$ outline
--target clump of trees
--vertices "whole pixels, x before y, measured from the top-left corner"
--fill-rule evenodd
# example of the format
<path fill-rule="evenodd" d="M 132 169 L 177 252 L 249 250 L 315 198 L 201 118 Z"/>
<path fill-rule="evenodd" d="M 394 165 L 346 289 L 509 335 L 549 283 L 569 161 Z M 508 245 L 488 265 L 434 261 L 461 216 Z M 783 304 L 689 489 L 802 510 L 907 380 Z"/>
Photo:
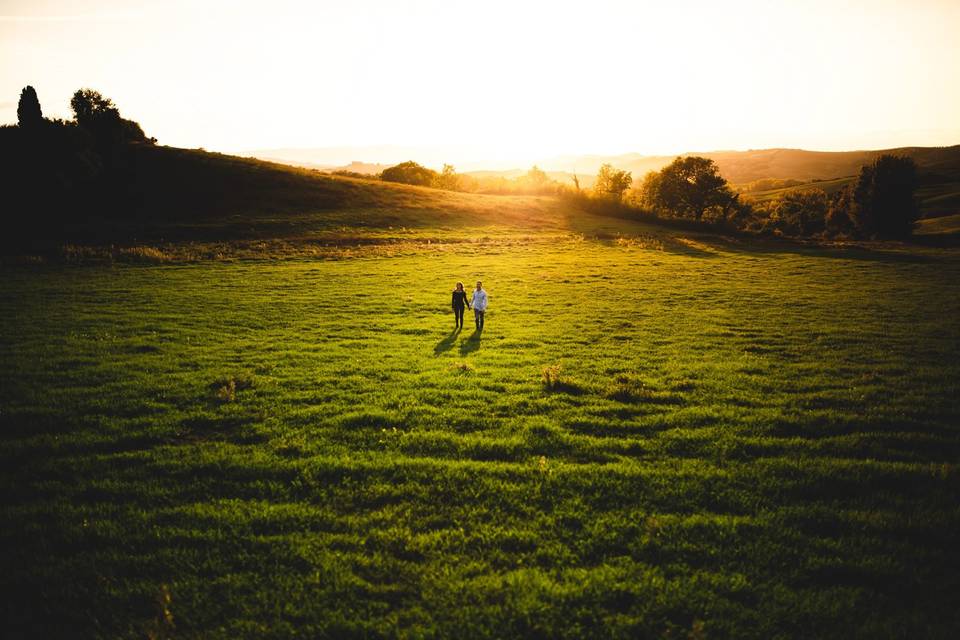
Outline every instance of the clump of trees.
<path fill-rule="evenodd" d="M 600 168 L 593 186 L 593 191 L 598 197 L 618 202 L 622 200 L 626 192 L 631 186 L 633 181 L 631 172 L 617 169 L 605 162 Z"/>
<path fill-rule="evenodd" d="M 438 176 L 437 172 L 421 165 L 413 161 L 407 161 L 385 169 L 380 175 L 381 180 L 406 184 L 424 186 L 433 186 Z"/>
<path fill-rule="evenodd" d="M 823 234 L 826 229 L 826 220 L 830 205 L 830 199 L 822 189 L 789 191 L 777 198 L 755 204 L 752 209 L 754 221 L 752 231 L 769 232 L 787 236 L 806 237 Z"/>
<path fill-rule="evenodd" d="M 74 93 L 70 103 L 77 124 L 92 134 L 102 150 L 108 153 L 124 143 L 156 143 L 156 138 L 147 138 L 138 122 L 121 117 L 119 110 L 110 99 L 91 89 L 80 89 Z"/>
<path fill-rule="evenodd" d="M 7 237 L 22 244 L 24 237 L 45 236 L 60 223 L 82 220 L 87 217 L 118 215 L 129 209 L 126 196 L 132 176 L 131 161 L 124 150 L 129 143 L 154 144 L 156 139 L 147 137 L 138 123 L 122 118 L 113 102 L 91 89 L 78 90 L 71 101 L 74 118 L 68 121 L 44 118 L 38 94 L 31 85 L 21 91 L 17 110 L 18 124 L 0 127 L 0 189 L 4 194 L 3 220 Z"/>
<path fill-rule="evenodd" d="M 728 229 L 796 237 L 832 237 L 897 239 L 909 236 L 919 216 L 915 195 L 917 180 L 917 167 L 912 159 L 883 154 L 871 164 L 863 166 L 856 181 L 831 196 L 819 188 L 796 181 L 773 179 L 750 183 L 751 191 L 800 186 L 769 200 L 741 199 L 722 176 L 713 160 L 696 156 L 678 157 L 660 171 L 650 172 L 638 183 L 632 183 L 629 173 L 605 164 L 601 167 L 592 189 L 567 189 L 560 192 L 575 199 L 585 208 L 632 217 L 650 215 L 663 219 L 677 219 L 722 226 Z"/>
<path fill-rule="evenodd" d="M 695 156 L 677 158 L 661 171 L 647 173 L 638 190 L 636 196 L 641 205 L 660 215 L 689 218 L 699 222 L 705 219 L 712 221 L 726 221 L 739 209 L 739 199 L 721 175 L 713 160 Z"/>
<path fill-rule="evenodd" d="M 816 188 L 788 191 L 775 199 L 752 204 L 749 227 L 753 230 L 797 237 L 840 237 L 874 239 L 904 239 L 912 233 L 919 215 L 915 194 L 917 183 L 917 170 L 915 162 L 909 158 L 884 154 L 868 165 L 863 166 L 856 180 L 831 196 Z"/>
<path fill-rule="evenodd" d="M 453 165 L 444 164 L 442 171 L 438 172 L 413 161 L 407 161 L 385 169 L 379 174 L 379 178 L 384 181 L 436 188 L 445 190 L 478 193 L 488 193 L 506 195 L 549 195 L 556 194 L 560 188 L 560 184 L 535 165 L 525 173 L 515 178 L 509 178 L 502 176 L 489 176 L 477 177 L 457 172 Z"/>

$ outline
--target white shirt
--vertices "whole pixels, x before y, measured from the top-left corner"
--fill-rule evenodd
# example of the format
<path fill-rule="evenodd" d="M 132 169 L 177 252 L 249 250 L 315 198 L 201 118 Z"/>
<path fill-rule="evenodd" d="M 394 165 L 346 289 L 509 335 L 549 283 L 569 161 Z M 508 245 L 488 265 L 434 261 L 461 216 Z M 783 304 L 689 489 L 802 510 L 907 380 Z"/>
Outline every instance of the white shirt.
<path fill-rule="evenodd" d="M 474 290 L 471 305 L 475 310 L 482 311 L 486 311 L 488 304 L 488 298 L 485 290 Z"/>

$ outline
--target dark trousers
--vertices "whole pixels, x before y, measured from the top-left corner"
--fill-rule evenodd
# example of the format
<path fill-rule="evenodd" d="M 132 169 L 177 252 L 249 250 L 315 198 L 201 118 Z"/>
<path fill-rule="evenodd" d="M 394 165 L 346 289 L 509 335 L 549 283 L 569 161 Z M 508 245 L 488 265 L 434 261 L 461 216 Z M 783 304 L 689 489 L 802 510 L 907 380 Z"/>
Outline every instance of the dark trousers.
<path fill-rule="evenodd" d="M 465 308 L 462 306 L 454 306 L 453 309 L 455 316 L 456 327 L 463 327 Z"/>
<path fill-rule="evenodd" d="M 483 329 L 484 323 L 484 315 L 485 311 L 481 310 L 474 309 L 475 315 L 476 328 L 479 330 Z"/>

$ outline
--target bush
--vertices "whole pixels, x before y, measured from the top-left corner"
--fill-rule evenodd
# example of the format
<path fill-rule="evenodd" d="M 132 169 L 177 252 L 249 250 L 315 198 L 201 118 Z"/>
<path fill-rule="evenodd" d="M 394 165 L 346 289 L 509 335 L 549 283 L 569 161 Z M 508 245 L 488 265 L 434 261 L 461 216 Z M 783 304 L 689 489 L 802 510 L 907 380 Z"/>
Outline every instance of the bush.
<path fill-rule="evenodd" d="M 755 216 L 760 216 L 761 220 L 760 231 L 774 231 L 783 235 L 799 237 L 808 237 L 822 234 L 825 230 L 827 213 L 831 202 L 826 193 L 819 189 L 805 189 L 788 192 L 773 200 L 760 203 L 753 208 Z"/>
<path fill-rule="evenodd" d="M 432 170 L 412 161 L 407 161 L 386 169 L 380 175 L 381 180 L 406 184 L 422 186 L 433 186 L 439 175 L 436 171 Z"/>

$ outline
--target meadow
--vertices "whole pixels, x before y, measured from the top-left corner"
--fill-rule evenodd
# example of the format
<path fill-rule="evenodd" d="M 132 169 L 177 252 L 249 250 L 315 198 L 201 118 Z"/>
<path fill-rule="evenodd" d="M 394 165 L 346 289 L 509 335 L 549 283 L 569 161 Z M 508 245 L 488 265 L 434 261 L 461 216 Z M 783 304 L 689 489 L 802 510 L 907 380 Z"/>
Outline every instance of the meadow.
<path fill-rule="evenodd" d="M 372 224 L 335 243 L 322 229 L 283 256 L 241 249 L 202 255 L 170 246 L 130 253 L 141 263 L 6 265 L 0 283 L 0 466 L 3 617 L 7 637 L 190 638 L 285 637 L 493 637 L 593 638 L 952 637 L 959 625 L 960 531 L 960 256 L 955 249 L 760 244 L 572 214 L 551 201 L 527 199 L 523 214 L 472 227 L 496 206 L 468 218 L 428 217 L 416 231 Z M 448 294 L 456 280 L 484 280 L 492 301 L 485 331 L 454 332 Z"/>

